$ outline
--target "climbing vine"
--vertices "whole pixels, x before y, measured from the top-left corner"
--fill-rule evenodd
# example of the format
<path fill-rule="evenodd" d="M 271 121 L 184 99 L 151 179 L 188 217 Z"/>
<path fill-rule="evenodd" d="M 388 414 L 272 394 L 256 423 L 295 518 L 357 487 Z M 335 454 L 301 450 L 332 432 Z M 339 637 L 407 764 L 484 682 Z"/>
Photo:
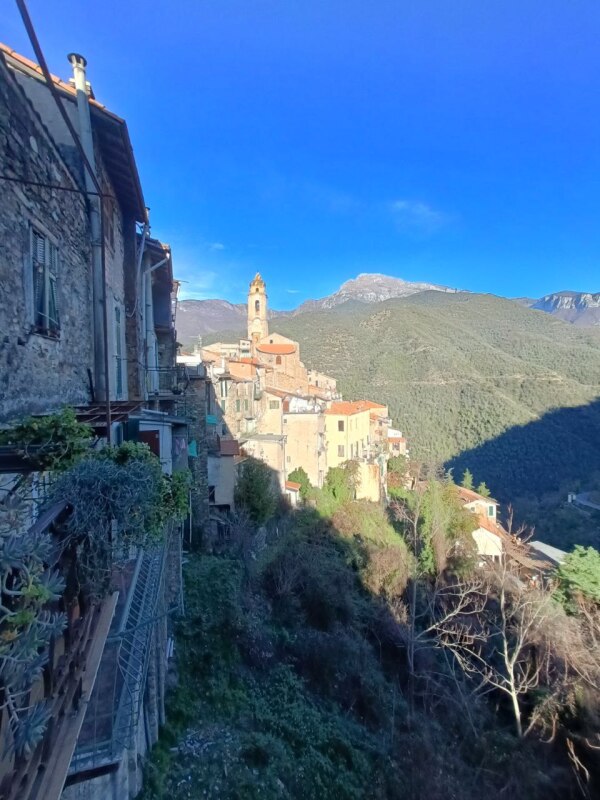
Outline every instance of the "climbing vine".
<path fill-rule="evenodd" d="M 48 415 L 27 417 L 12 429 L 0 431 L 0 445 L 12 445 L 29 463 L 34 468 L 40 470 L 65 470 L 82 458 L 89 449 L 93 434 L 92 428 L 88 425 L 79 423 L 72 408 L 66 407 L 58 413 Z"/>

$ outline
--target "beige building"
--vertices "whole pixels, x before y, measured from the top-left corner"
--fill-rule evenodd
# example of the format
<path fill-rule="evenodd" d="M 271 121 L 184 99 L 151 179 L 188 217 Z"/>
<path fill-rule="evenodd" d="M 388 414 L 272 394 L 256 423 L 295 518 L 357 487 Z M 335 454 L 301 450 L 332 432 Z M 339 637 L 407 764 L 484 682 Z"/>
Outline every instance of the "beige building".
<path fill-rule="evenodd" d="M 244 437 L 242 444 L 242 454 L 248 456 L 264 461 L 271 469 L 273 473 L 273 481 L 283 493 L 285 489 L 285 483 L 287 478 L 286 461 L 286 445 L 285 436 L 274 434 L 259 434 L 257 433 Z"/>
<path fill-rule="evenodd" d="M 371 434 L 370 419 L 370 408 L 363 402 L 333 401 L 325 412 L 325 432 L 327 452 L 327 462 L 328 468 L 338 466 L 349 460 L 367 457 L 370 452 L 370 438 Z"/>
<path fill-rule="evenodd" d="M 287 409 L 283 416 L 283 427 L 286 437 L 286 462 L 288 469 L 288 473 L 301 466 L 306 472 L 312 485 L 321 489 L 323 485 L 328 466 L 327 461 L 327 450 L 325 440 L 325 416 L 319 408 L 301 408 L 294 410 Z"/>
<path fill-rule="evenodd" d="M 240 440 L 244 454 L 263 459 L 273 470 L 283 491 L 288 474 L 300 466 L 305 470 L 313 487 L 322 487 L 329 468 L 354 460 L 359 463 L 358 497 L 378 501 L 385 493 L 385 480 L 390 422 L 387 406 L 367 400 L 345 403 L 339 396 L 335 379 L 316 370 L 306 368 L 301 360 L 299 342 L 269 330 L 266 284 L 258 273 L 250 284 L 248 296 L 248 338 L 233 344 L 220 342 L 203 348 L 202 355 L 207 374 L 209 391 L 208 413 L 216 435 Z"/>
<path fill-rule="evenodd" d="M 372 502 L 379 502 L 382 496 L 382 465 L 376 460 L 361 460 L 357 462 L 358 466 L 356 493 L 356 500 L 368 500 Z"/>

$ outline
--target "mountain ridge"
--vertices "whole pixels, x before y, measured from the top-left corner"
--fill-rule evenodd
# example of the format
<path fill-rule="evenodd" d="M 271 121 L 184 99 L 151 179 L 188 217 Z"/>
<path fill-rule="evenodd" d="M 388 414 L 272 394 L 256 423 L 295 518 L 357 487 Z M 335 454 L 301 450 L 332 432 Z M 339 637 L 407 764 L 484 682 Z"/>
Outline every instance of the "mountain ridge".
<path fill-rule="evenodd" d="M 338 290 L 322 298 L 306 300 L 297 307 L 288 311 L 269 310 L 269 319 L 290 318 L 313 311 L 328 310 L 352 301 L 368 305 L 396 298 L 407 297 L 433 291 L 443 294 L 464 293 L 468 291 L 426 282 L 409 281 L 379 273 L 361 273 L 356 277 L 345 281 Z M 220 331 L 244 330 L 246 326 L 246 304 L 217 299 L 193 300 L 180 300 L 177 307 L 177 327 L 179 341 L 188 345 L 199 336 L 211 335 Z M 536 311 L 542 311 L 568 323 L 581 327 L 600 326 L 600 293 L 563 290 L 537 298 L 520 297 L 512 298 L 511 302 Z"/>

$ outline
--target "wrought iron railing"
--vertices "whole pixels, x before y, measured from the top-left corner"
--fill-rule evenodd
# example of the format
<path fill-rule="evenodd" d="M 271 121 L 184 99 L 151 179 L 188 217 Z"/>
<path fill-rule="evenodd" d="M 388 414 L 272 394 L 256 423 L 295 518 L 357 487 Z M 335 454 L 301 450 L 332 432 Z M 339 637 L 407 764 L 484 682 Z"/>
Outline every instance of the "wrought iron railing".
<path fill-rule="evenodd" d="M 179 365 L 175 367 L 163 368 L 146 368 L 146 389 L 149 395 L 172 396 L 178 396 L 184 394 L 189 384 L 189 374 L 186 366 Z"/>

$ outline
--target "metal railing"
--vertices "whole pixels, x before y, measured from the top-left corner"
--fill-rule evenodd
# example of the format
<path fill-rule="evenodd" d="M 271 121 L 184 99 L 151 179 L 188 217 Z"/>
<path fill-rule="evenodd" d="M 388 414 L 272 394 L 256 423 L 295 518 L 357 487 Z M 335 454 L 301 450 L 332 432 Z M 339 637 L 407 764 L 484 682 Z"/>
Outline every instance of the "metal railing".
<path fill-rule="evenodd" d="M 152 638 L 156 625 L 169 613 L 165 601 L 166 563 L 175 543 L 171 540 L 179 535 L 177 526 L 169 526 L 169 531 L 164 544 L 139 552 L 126 602 L 119 625 L 112 630 L 106 642 L 103 661 L 107 660 L 107 676 L 112 673 L 110 695 L 94 697 L 88 707 L 85 723 L 89 732 L 86 741 L 78 743 L 69 768 L 69 774 L 106 764 L 118 762 L 125 750 L 133 746 L 137 732 L 147 679 L 149 659 L 152 652 Z"/>
<path fill-rule="evenodd" d="M 170 396 L 176 396 L 184 394 L 189 384 L 189 376 L 187 367 L 183 365 L 165 368 L 146 368 L 146 389 L 149 395 Z"/>

